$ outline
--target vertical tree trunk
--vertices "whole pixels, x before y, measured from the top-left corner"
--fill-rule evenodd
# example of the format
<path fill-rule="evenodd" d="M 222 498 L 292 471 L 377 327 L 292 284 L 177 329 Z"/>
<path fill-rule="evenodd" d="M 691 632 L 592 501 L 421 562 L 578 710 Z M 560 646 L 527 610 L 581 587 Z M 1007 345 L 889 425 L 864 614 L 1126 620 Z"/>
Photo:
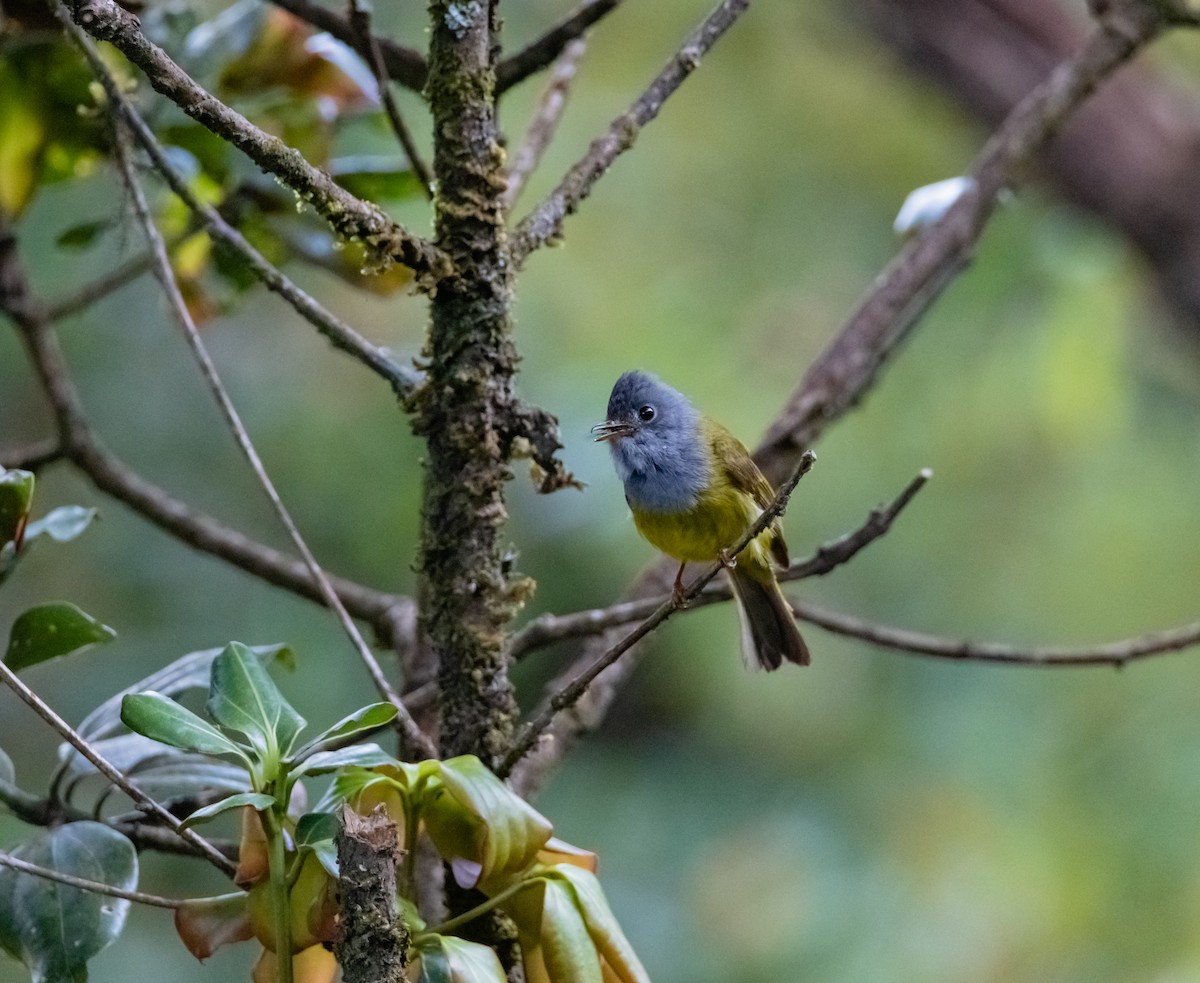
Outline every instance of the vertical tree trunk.
<path fill-rule="evenodd" d="M 512 613 L 501 565 L 499 533 L 506 516 L 503 487 L 509 476 L 507 423 L 513 412 L 512 382 L 517 358 L 511 339 L 511 286 L 500 197 L 504 189 L 503 152 L 498 141 L 492 58 L 492 27 L 488 5 L 478 0 L 432 0 L 428 94 L 434 124 L 436 195 L 436 241 L 455 263 L 456 275 L 439 283 L 432 302 L 427 386 L 419 402 L 416 429 L 427 441 L 421 557 L 423 628 L 438 658 L 442 701 L 441 750 L 446 756 L 472 752 L 493 767 L 511 739 L 516 704 L 507 672 L 503 630 Z"/>

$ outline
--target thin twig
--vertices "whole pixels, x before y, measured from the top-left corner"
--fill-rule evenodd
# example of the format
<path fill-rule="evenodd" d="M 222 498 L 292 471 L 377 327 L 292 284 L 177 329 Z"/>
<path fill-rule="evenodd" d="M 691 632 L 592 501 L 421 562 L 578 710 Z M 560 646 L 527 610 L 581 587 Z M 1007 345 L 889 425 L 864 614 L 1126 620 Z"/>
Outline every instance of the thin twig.
<path fill-rule="evenodd" d="M 410 400 L 419 385 L 420 377 L 416 371 L 396 363 L 382 350 L 327 310 L 274 266 L 222 217 L 215 208 L 198 197 L 184 177 L 175 169 L 152 132 L 120 87 L 88 38 L 77 33 L 76 38 L 94 73 L 102 84 L 111 103 L 119 108 L 134 136 L 176 196 L 180 198 L 211 236 L 219 240 L 240 256 L 264 285 L 282 298 L 321 333 L 335 348 L 352 356 L 387 381 L 402 402 Z"/>
<path fill-rule="evenodd" d="M 513 263 L 519 267 L 533 250 L 560 237 L 565 218 L 574 212 L 619 155 L 632 147 L 641 129 L 656 117 L 665 101 L 699 65 L 702 58 L 748 7 L 750 0 L 723 0 L 696 31 L 692 33 L 651 84 L 626 112 L 611 123 L 608 132 L 593 142 L 586 153 L 568 172 L 557 188 L 518 225 L 512 236 Z"/>
<path fill-rule="evenodd" d="M 44 314 L 51 323 L 74 314 L 88 307 L 112 293 L 135 281 L 152 267 L 152 261 L 148 254 L 132 258 L 105 275 L 46 305 Z"/>
<path fill-rule="evenodd" d="M 301 153 L 261 129 L 201 87 L 160 48 L 144 36 L 137 18 L 112 0 L 71 0 L 69 7 L 55 0 L 55 11 L 70 34 L 78 40 L 81 28 L 98 40 L 108 41 L 144 72 L 150 84 L 192 118 L 248 156 L 259 167 L 278 178 L 314 207 L 343 239 L 361 239 L 376 262 L 398 261 L 416 272 L 418 282 L 430 287 L 451 272 L 449 260 L 440 249 L 396 224 L 374 204 L 357 198 L 336 183 L 327 173 L 309 163 Z"/>
<path fill-rule="evenodd" d="M 550 28 L 539 37 L 512 55 L 501 60 L 496 69 L 497 93 L 503 92 L 554 62 L 571 42 L 583 36 L 590 27 L 620 4 L 621 0 L 585 0 L 580 6 L 564 19 Z"/>
<path fill-rule="evenodd" d="M 141 791 L 119 770 L 110 763 L 11 670 L 0 661 L 0 677 L 17 695 L 24 702 L 93 765 L 103 775 L 124 792 L 140 807 L 159 819 L 219 868 L 231 874 L 236 866 L 209 842 L 190 829 L 182 827 L 181 821 L 161 805 Z"/>
<path fill-rule="evenodd" d="M 246 458 L 278 518 L 303 559 L 325 602 L 335 613 L 380 694 L 397 709 L 397 729 L 408 751 L 432 756 L 432 745 L 417 725 L 384 673 L 311 551 L 278 493 L 236 409 L 198 332 L 173 273 L 165 243 L 155 224 L 131 161 L 121 125 L 118 121 L 114 151 L 124 183 L 130 195 L 136 215 L 150 245 L 155 262 L 154 271 L 168 299 L 170 308 L 200 368 L 202 375 L 239 447 Z"/>
<path fill-rule="evenodd" d="M 663 603 L 636 628 L 547 700 L 542 708 L 523 728 L 497 770 L 499 777 L 506 777 L 514 767 L 537 743 L 558 712 L 574 705 L 584 694 L 593 680 L 639 641 L 668 619 L 680 607 L 673 598 Z M 795 487 L 815 462 L 815 455 L 810 451 L 804 454 L 791 477 L 780 486 L 772 501 L 727 551 L 728 560 L 735 559 L 740 552 L 782 514 Z M 710 566 L 686 588 L 680 601 L 684 604 L 698 597 L 706 585 L 726 567 L 719 561 Z"/>
<path fill-rule="evenodd" d="M 513 156 L 507 175 L 507 185 L 501 200 L 506 211 L 511 210 L 530 176 L 537 167 L 557 128 L 566 105 L 569 88 L 575 76 L 578 63 L 587 48 L 583 39 L 576 39 L 567 45 L 555 63 L 548 84 L 543 92 L 536 111 L 521 145 Z"/>
<path fill-rule="evenodd" d="M 537 649 L 566 639 L 590 636 L 642 620 L 652 615 L 671 596 L 662 594 L 600 608 L 561 615 L 542 615 L 532 621 L 514 636 L 510 649 L 513 659 L 520 659 Z M 933 473 L 927 469 L 919 473 L 890 505 L 873 510 L 866 521 L 857 530 L 818 548 L 812 556 L 796 562 L 777 574 L 778 581 L 789 582 L 824 575 L 847 562 L 868 545 L 888 532 L 896 518 L 931 478 Z M 726 581 L 709 583 L 685 611 L 689 611 L 733 599 L 732 589 Z"/>
<path fill-rule="evenodd" d="M 797 617 L 837 634 L 859 639 L 884 648 L 951 660 L 1046 667 L 1110 666 L 1120 668 L 1131 662 L 1200 645 L 1200 621 L 1168 630 L 1096 645 L 1077 647 L 1025 647 L 1001 643 L 953 639 L 870 622 L 793 600 L 791 605 Z"/>
<path fill-rule="evenodd" d="M 353 48 L 366 60 L 367 54 L 363 49 L 361 37 L 346 17 L 309 0 L 273 0 L 275 5 Z M 380 50 L 387 73 L 394 80 L 419 94 L 424 90 L 428 72 L 428 66 L 423 55 L 416 50 L 399 44 L 391 39 L 376 36 L 374 39 Z"/>
<path fill-rule="evenodd" d="M 146 893 L 121 889 L 104 883 L 80 877 L 37 865 L 16 857 L 4 851 L 0 851 L 0 866 L 5 866 L 30 875 L 57 882 L 94 893 L 115 897 L 149 906 L 170 909 L 175 909 L 185 902 Z"/>
<path fill-rule="evenodd" d="M 427 200 L 433 200 L 433 188 L 430 170 L 424 161 L 390 91 L 389 78 L 378 38 L 372 33 L 369 8 L 359 0 L 349 0 L 349 22 L 359 39 L 358 50 L 363 53 L 376 81 L 379 97 L 390 125 L 408 160 L 410 167 L 418 180 Z"/>

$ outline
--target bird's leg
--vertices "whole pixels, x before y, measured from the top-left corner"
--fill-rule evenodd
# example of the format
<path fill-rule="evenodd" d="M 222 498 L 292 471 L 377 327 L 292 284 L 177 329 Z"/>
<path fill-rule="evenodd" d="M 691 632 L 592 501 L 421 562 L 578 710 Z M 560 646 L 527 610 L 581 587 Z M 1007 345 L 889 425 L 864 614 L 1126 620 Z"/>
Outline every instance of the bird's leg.
<path fill-rule="evenodd" d="M 682 608 L 686 607 L 687 603 L 685 596 L 685 590 L 682 581 L 684 570 L 686 566 L 686 562 L 681 562 L 674 581 L 672 593 L 672 602 L 676 608 Z"/>

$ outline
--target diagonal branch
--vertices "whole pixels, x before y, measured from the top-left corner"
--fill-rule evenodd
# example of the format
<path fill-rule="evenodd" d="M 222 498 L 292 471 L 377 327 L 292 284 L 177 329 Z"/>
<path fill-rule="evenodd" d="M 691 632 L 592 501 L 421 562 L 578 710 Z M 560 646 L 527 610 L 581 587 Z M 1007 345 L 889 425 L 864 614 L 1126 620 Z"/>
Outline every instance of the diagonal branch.
<path fill-rule="evenodd" d="M 585 0 L 576 10 L 514 54 L 500 61 L 496 69 L 496 84 L 498 93 L 502 93 L 537 72 L 552 64 L 572 42 L 582 37 L 590 27 L 618 6 L 622 0 Z"/>
<path fill-rule="evenodd" d="M 151 258 L 147 255 L 134 257 L 103 276 L 56 300 L 46 306 L 45 313 L 48 320 L 54 322 L 70 316 L 88 307 L 112 293 L 135 281 L 143 274 L 152 268 Z"/>
<path fill-rule="evenodd" d="M 62 458 L 65 452 L 57 440 L 43 440 L 25 446 L 0 450 L 0 468 L 21 469 L 35 472 L 41 468 Z"/>
<path fill-rule="evenodd" d="M 81 28 L 99 40 L 108 41 L 144 72 L 151 85 L 196 121 L 243 152 L 263 170 L 274 175 L 314 207 L 342 238 L 360 238 L 377 262 L 399 262 L 415 271 L 418 281 L 429 287 L 451 272 L 448 257 L 428 241 L 412 235 L 391 220 L 374 204 L 359 199 L 335 183 L 327 173 L 309 163 L 301 153 L 258 127 L 203 89 L 160 48 L 144 36 L 137 18 L 111 0 L 70 0 L 69 7 L 56 0 L 56 12 L 70 34 L 78 40 Z"/>
<path fill-rule="evenodd" d="M 586 153 L 569 171 L 557 188 L 518 225 L 512 236 L 512 262 L 519 268 L 532 251 L 559 238 L 565 218 L 574 212 L 619 155 L 632 147 L 641 129 L 657 116 L 663 104 L 698 66 L 702 58 L 748 7 L 750 0 L 723 0 L 684 44 L 627 112 L 611 122 L 608 132 L 593 142 Z"/>
<path fill-rule="evenodd" d="M 433 745 L 419 727 L 390 683 L 303 537 L 278 493 L 200 336 L 173 273 L 164 240 L 156 226 L 129 156 L 126 138 L 119 121 L 114 117 L 114 152 L 123 182 L 131 198 L 136 216 L 148 240 L 155 263 L 154 271 L 166 294 L 173 317 L 182 331 L 204 379 L 241 451 L 249 464 L 280 522 L 300 554 L 326 605 L 333 610 L 381 696 L 397 710 L 396 725 L 406 753 L 432 757 Z"/>
<path fill-rule="evenodd" d="M 218 868 L 228 873 L 233 873 L 235 865 L 209 842 L 190 829 L 184 828 L 181 821 L 160 804 L 137 788 L 120 770 L 116 768 L 5 665 L 0 661 L 0 679 L 25 703 L 117 787 L 127 794 L 137 805 L 158 819 Z"/>
<path fill-rule="evenodd" d="M 387 71 L 381 48 L 380 40 L 372 33 L 369 8 L 363 0 L 349 0 L 349 21 L 359 40 L 358 48 L 369 66 L 376 81 L 379 97 L 392 130 L 402 148 L 427 200 L 432 200 L 433 194 L 431 177 L 429 167 L 424 161 L 391 93 Z"/>
<path fill-rule="evenodd" d="M 574 706 L 584 695 L 593 681 L 631 648 L 669 618 L 679 608 L 699 596 L 707 584 L 725 568 L 726 561 L 718 561 L 708 568 L 688 586 L 679 602 L 673 598 L 664 602 L 636 628 L 546 700 L 541 709 L 524 727 L 495 772 L 502 778 L 507 777 L 526 754 L 535 748 L 558 713 Z M 795 487 L 815 461 L 815 455 L 809 450 L 802 457 L 791 477 L 778 489 L 773 500 L 727 551 L 727 560 L 734 560 L 740 552 L 782 514 Z"/>
<path fill-rule="evenodd" d="M 152 132 L 135 108 L 124 95 L 121 88 L 87 37 L 80 34 L 75 37 L 112 104 L 120 110 L 128 127 L 173 192 L 180 198 L 207 232 L 240 256 L 264 285 L 288 303 L 338 349 L 354 357 L 388 382 L 401 401 L 406 402 L 412 397 L 419 383 L 419 373 L 393 361 L 388 355 L 326 309 L 273 265 L 221 216 L 217 209 L 201 199 L 169 160 Z M 154 264 L 148 259 L 148 269 Z"/>
<path fill-rule="evenodd" d="M 619 603 L 606 608 L 588 610 L 562 615 L 543 615 L 532 621 L 514 636 L 510 649 L 513 659 L 520 659 L 536 649 L 566 639 L 591 636 L 649 618 L 671 595 L 662 594 Z M 926 469 L 917 475 L 891 504 L 874 510 L 857 530 L 818 548 L 812 556 L 790 565 L 788 569 L 777 573 L 779 582 L 789 582 L 825 575 L 849 561 L 868 545 L 888 532 L 900 513 L 932 477 L 932 472 Z M 723 581 L 708 584 L 683 613 L 732 599 L 733 593 L 729 584 Z"/>
<path fill-rule="evenodd" d="M 362 42 L 361 36 L 346 17 L 308 0 L 273 0 L 275 5 L 353 48 L 370 64 L 370 60 Z M 387 38 L 374 36 L 388 75 L 397 82 L 418 93 L 423 92 L 429 68 L 423 55 L 416 50 L 399 44 Z"/>
<path fill-rule="evenodd" d="M 555 63 L 549 83 L 542 94 L 536 111 L 521 145 L 514 154 L 506 177 L 507 185 L 501 200 L 506 210 L 510 210 L 522 191 L 526 182 L 536 168 L 555 133 L 565 107 L 570 86 L 575 76 L 578 63 L 586 49 L 585 41 L 577 39 L 569 43 Z"/>
<path fill-rule="evenodd" d="M 171 909 L 177 908 L 185 902 L 136 891 L 129 891 L 101 882 L 80 877 L 31 863 L 4 851 L 0 851 L 0 866 L 8 867 L 26 874 L 106 896 L 115 897 L 150 906 Z"/>

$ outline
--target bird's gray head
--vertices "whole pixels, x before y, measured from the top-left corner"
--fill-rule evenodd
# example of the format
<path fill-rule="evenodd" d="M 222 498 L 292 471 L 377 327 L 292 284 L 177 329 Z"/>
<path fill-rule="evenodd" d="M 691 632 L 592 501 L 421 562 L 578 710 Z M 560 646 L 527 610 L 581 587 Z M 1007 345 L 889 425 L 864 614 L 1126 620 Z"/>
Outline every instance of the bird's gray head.
<path fill-rule="evenodd" d="M 591 429 L 596 440 L 608 442 L 617 472 L 624 484 L 627 499 L 631 504 L 651 511 L 672 512 L 692 507 L 709 480 L 710 455 L 700 429 L 700 415 L 685 396 L 648 373 L 633 370 L 622 375 L 615 384 L 608 403 L 607 421 Z"/>

